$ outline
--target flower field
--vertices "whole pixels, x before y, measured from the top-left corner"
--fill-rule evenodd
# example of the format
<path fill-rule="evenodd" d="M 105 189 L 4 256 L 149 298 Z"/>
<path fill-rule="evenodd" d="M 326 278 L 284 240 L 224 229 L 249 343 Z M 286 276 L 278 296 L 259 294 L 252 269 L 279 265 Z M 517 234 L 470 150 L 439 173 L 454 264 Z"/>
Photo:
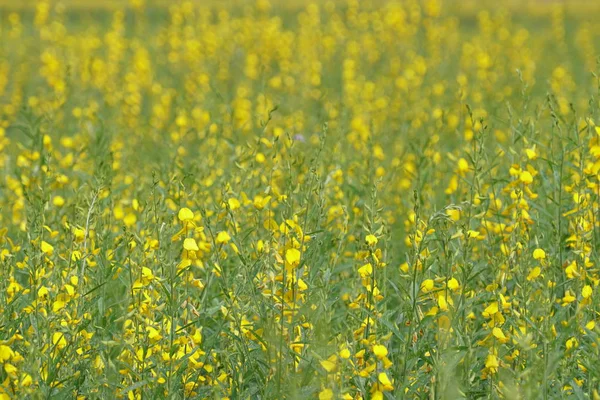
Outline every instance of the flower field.
<path fill-rule="evenodd" d="M 147 1 L 111 2 L 40 0 L 0 4 L 0 400 L 17 399 L 559 399 L 600 399 L 600 23 L 600 2 L 495 2 L 423 0 L 383 1 Z"/>

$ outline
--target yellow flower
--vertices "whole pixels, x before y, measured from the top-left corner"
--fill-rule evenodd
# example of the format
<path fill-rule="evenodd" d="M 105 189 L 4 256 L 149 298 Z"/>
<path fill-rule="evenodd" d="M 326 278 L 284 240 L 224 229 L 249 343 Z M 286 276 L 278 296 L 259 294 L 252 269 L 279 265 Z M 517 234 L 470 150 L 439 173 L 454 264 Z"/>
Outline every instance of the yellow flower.
<path fill-rule="evenodd" d="M 495 338 L 502 343 L 504 343 L 508 342 L 508 338 L 504 335 L 503 331 L 498 327 L 494 327 L 492 333 Z"/>
<path fill-rule="evenodd" d="M 54 301 L 52 305 L 52 310 L 53 312 L 57 312 L 61 310 L 61 309 L 65 307 L 65 303 L 64 298 L 56 298 L 58 299 Z"/>
<path fill-rule="evenodd" d="M 285 255 L 286 261 L 290 264 L 296 267 L 299 263 L 301 254 L 299 250 L 294 248 L 291 248 L 287 250 Z"/>
<path fill-rule="evenodd" d="M 592 296 L 593 292 L 593 290 L 591 286 L 589 285 L 585 285 L 582 289 L 582 297 L 586 299 L 590 298 Z"/>
<path fill-rule="evenodd" d="M 456 278 L 452 278 L 448 281 L 447 286 L 450 290 L 456 291 L 460 288 L 460 284 Z"/>
<path fill-rule="evenodd" d="M 319 400 L 332 400 L 333 398 L 333 392 L 331 389 L 327 388 L 325 389 L 323 389 L 319 394 Z"/>
<path fill-rule="evenodd" d="M 373 348 L 373 352 L 378 359 L 382 359 L 388 355 L 388 351 L 386 347 L 382 345 L 374 345 Z"/>
<path fill-rule="evenodd" d="M 80 228 L 75 227 L 73 230 L 73 234 L 77 242 L 83 242 L 83 241 L 85 238 L 85 230 Z"/>
<path fill-rule="evenodd" d="M 429 291 L 433 290 L 434 286 L 434 281 L 431 279 L 425 279 L 421 284 L 421 290 L 425 293 L 429 292 Z"/>
<path fill-rule="evenodd" d="M 154 279 L 154 275 L 151 269 L 147 267 L 143 267 L 142 270 L 142 281 L 146 284 L 150 283 Z"/>
<path fill-rule="evenodd" d="M 460 219 L 460 214 L 461 216 L 460 210 L 456 209 L 448 209 L 447 211 L 446 209 L 446 214 L 454 221 L 459 221 Z"/>
<path fill-rule="evenodd" d="M 344 359 L 348 359 L 350 356 L 351 355 L 349 350 L 347 348 L 343 348 L 345 349 L 340 350 L 339 355 L 340 353 L 340 357 Z"/>
<path fill-rule="evenodd" d="M 53 200 L 53 205 L 57 207 L 62 207 L 65 203 L 65 201 L 63 197 L 61 196 L 55 196 Z"/>
<path fill-rule="evenodd" d="M 454 175 L 449 179 L 447 188 L 445 191 L 446 194 L 451 194 L 457 191 L 458 187 L 458 182 L 459 184 L 458 177 L 455 175 Z"/>
<path fill-rule="evenodd" d="M 193 238 L 186 238 L 183 245 L 184 249 L 188 251 L 199 251 L 199 248 L 195 239 Z"/>
<path fill-rule="evenodd" d="M 130 227 L 134 225 L 137 221 L 137 219 L 136 215 L 132 213 L 129 213 L 124 217 L 123 222 L 124 222 L 126 226 Z"/>
<path fill-rule="evenodd" d="M 253 201 L 253 204 L 256 209 L 261 210 L 270 202 L 272 197 L 270 196 L 263 197 L 259 195 L 256 195 Z"/>
<path fill-rule="evenodd" d="M 383 394 L 381 391 L 377 390 L 373 392 L 371 396 L 371 400 L 382 400 L 384 399 Z"/>
<path fill-rule="evenodd" d="M 585 324 L 586 329 L 590 330 L 590 331 L 594 330 L 594 329 L 596 325 L 595 321 L 593 320 L 592 320 Z"/>
<path fill-rule="evenodd" d="M 327 360 L 323 360 L 320 362 L 322 367 L 329 373 L 334 372 L 337 368 L 337 356 L 335 355 L 330 356 Z"/>
<path fill-rule="evenodd" d="M 459 174 L 463 175 L 467 172 L 469 171 L 469 165 L 467 160 L 463 158 L 460 158 L 458 161 L 458 165 L 457 170 L 459 173 Z"/>
<path fill-rule="evenodd" d="M 4 365 L 4 369 L 8 376 L 9 375 L 11 377 L 16 378 L 16 377 L 18 370 L 15 366 L 9 363 L 5 363 Z"/>
<path fill-rule="evenodd" d="M 499 362 L 495 354 L 490 353 L 487 357 L 485 362 L 485 366 L 490 372 L 491 373 L 496 373 L 498 369 L 499 365 Z"/>
<path fill-rule="evenodd" d="M 537 266 L 530 271 L 526 279 L 529 281 L 531 281 L 535 279 L 540 276 L 541 272 L 541 268 L 538 266 Z"/>
<path fill-rule="evenodd" d="M 373 269 L 371 263 L 367 263 L 358 269 L 358 272 L 361 277 L 362 278 L 366 278 L 372 275 Z"/>
<path fill-rule="evenodd" d="M 159 331 L 156 328 L 149 326 L 145 328 L 148 334 L 148 338 L 153 341 L 155 342 L 160 340 L 162 337 L 162 336 Z"/>
<path fill-rule="evenodd" d="M 546 258 L 546 254 L 544 250 L 540 248 L 538 248 L 534 250 L 533 254 L 533 258 L 537 260 L 541 260 Z"/>
<path fill-rule="evenodd" d="M 537 154 L 536 150 L 535 145 L 531 148 L 529 148 L 525 149 L 526 154 L 527 156 L 530 160 L 534 160 L 537 158 Z"/>
<path fill-rule="evenodd" d="M 218 233 L 216 238 L 216 242 L 220 244 L 227 244 L 231 239 L 230 235 L 225 231 L 222 231 Z"/>
<path fill-rule="evenodd" d="M 562 299 L 562 305 L 565 306 L 575 301 L 576 299 L 576 297 L 572 295 L 570 291 L 567 290 L 565 293 L 564 297 Z"/>
<path fill-rule="evenodd" d="M 522 171 L 520 174 L 519 179 L 523 184 L 528 185 L 532 183 L 533 181 L 533 177 L 529 171 Z"/>
<path fill-rule="evenodd" d="M 382 372 L 378 374 L 378 380 L 383 386 L 384 390 L 393 390 L 393 386 L 392 383 L 389 378 L 385 372 Z"/>
<path fill-rule="evenodd" d="M 0 345 L 0 362 L 4 362 L 11 359 L 14 355 L 14 353 L 12 349 L 8 346 L 1 344 Z"/>
<path fill-rule="evenodd" d="M 54 332 L 52 336 L 52 342 L 55 347 L 60 350 L 67 346 L 67 342 L 65 336 L 62 332 Z"/>
<path fill-rule="evenodd" d="M 235 210 L 239 208 L 240 206 L 240 201 L 233 197 L 228 199 L 228 205 L 231 210 Z"/>
<path fill-rule="evenodd" d="M 480 236 L 480 232 L 479 231 L 469 230 L 467 232 L 467 238 L 478 238 Z"/>
<path fill-rule="evenodd" d="M 365 239 L 367 244 L 371 247 L 375 246 L 378 242 L 378 238 L 371 234 L 368 234 Z"/>
<path fill-rule="evenodd" d="M 28 387 L 32 385 L 33 384 L 33 380 L 30 374 L 24 373 L 21 377 L 21 385 L 24 387 Z"/>
<path fill-rule="evenodd" d="M 42 241 L 41 244 L 41 251 L 47 255 L 49 256 L 53 254 L 54 248 L 54 247 L 45 241 Z"/>
<path fill-rule="evenodd" d="M 179 210 L 178 214 L 178 218 L 181 222 L 185 222 L 192 221 L 194 218 L 194 213 L 188 208 L 183 207 Z"/>
<path fill-rule="evenodd" d="M 438 306 L 441 311 L 447 311 L 448 309 L 448 303 L 446 299 L 446 294 L 444 293 L 439 293 L 438 298 Z"/>
<path fill-rule="evenodd" d="M 38 289 L 38 293 L 37 294 L 39 299 L 45 299 L 48 295 L 49 292 L 47 287 L 43 286 L 42 286 Z"/>
<path fill-rule="evenodd" d="M 493 302 L 483 311 L 482 315 L 487 318 L 491 318 L 494 315 L 499 311 L 497 302 Z"/>

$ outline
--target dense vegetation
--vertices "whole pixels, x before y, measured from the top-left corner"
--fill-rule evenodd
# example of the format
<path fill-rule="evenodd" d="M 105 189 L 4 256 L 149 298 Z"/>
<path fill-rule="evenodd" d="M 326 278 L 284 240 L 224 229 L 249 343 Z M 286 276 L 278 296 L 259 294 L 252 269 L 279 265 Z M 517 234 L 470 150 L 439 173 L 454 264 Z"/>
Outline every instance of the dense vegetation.
<path fill-rule="evenodd" d="M 541 2 L 462 7 L 460 2 L 419 1 L 385 2 L 243 2 L 237 5 L 178 2 L 168 6 L 134 1 L 97 10 L 92 3 L 38 1 L 35 6 L 0 10 L 0 399 L 114 399 L 208 398 L 212 399 L 579 398 L 600 399 L 599 302 L 600 100 L 597 59 L 600 46 L 599 4 L 565 5 Z"/>

